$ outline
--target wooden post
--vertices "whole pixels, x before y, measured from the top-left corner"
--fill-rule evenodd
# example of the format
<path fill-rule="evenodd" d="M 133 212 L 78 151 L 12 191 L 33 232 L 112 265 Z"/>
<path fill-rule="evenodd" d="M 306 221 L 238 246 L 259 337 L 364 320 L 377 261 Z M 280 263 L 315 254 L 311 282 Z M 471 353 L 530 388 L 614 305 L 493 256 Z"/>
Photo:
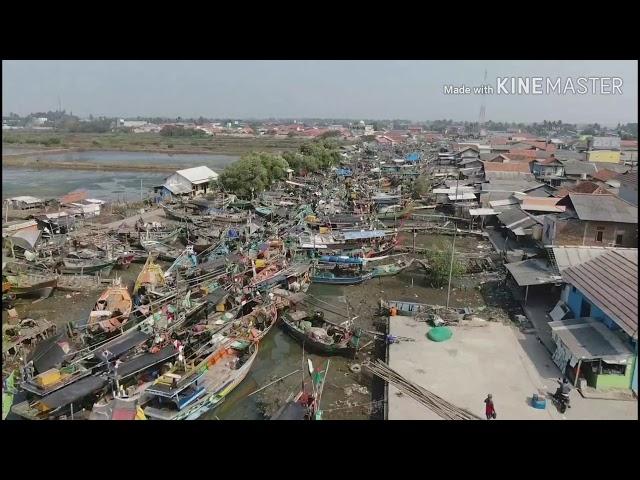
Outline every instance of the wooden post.
<path fill-rule="evenodd" d="M 455 252 L 455 240 L 457 232 L 457 227 L 454 221 L 454 236 L 452 244 L 451 257 L 450 269 L 449 276 L 448 287 L 446 307 L 448 308 L 449 307 L 451 286 L 452 274 L 453 265 Z"/>
<path fill-rule="evenodd" d="M 578 382 L 580 371 L 582 359 L 580 359 L 578 363 L 575 375 L 574 383 L 574 387 L 576 387 Z"/>
<path fill-rule="evenodd" d="M 526 306 L 527 302 L 529 288 L 529 285 L 527 285 L 525 291 L 525 299 L 524 301 Z"/>

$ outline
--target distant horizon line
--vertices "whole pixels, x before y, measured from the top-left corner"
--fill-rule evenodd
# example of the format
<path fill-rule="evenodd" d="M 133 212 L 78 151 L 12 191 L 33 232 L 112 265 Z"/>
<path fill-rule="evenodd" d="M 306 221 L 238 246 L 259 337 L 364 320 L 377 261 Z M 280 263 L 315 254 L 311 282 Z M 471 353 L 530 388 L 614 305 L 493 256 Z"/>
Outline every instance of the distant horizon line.
<path fill-rule="evenodd" d="M 178 118 L 183 119 L 197 119 L 202 118 L 206 120 L 217 120 L 244 121 L 262 122 L 269 121 L 298 121 L 302 122 L 307 121 L 340 121 L 340 120 L 352 122 L 366 121 L 375 122 L 406 122 L 416 124 L 443 121 L 450 121 L 454 123 L 478 123 L 478 120 L 466 120 L 445 118 L 433 119 L 424 119 L 420 120 L 401 118 L 377 118 L 355 117 L 300 117 L 290 116 L 268 117 L 236 117 L 230 116 L 210 117 L 206 117 L 202 115 L 193 116 L 143 115 L 131 115 L 125 116 L 121 115 L 87 114 L 77 114 L 73 115 L 83 119 L 91 116 L 99 118 L 115 118 L 127 120 L 133 120 L 137 118 L 157 118 L 177 120 Z M 589 125 L 598 124 L 605 127 L 617 126 L 618 123 L 623 124 L 638 123 L 638 120 L 632 121 L 620 121 L 612 123 L 602 123 L 598 121 L 585 121 L 575 122 L 565 121 L 561 119 L 545 119 L 533 121 L 496 120 L 487 119 L 484 123 L 492 122 L 497 123 L 522 124 L 527 126 L 535 124 L 543 124 L 544 121 L 560 121 L 564 124 L 575 125 Z M 23 117 L 42 112 L 31 112 L 28 114 L 22 114 L 16 112 L 3 113 L 3 118 L 8 116 L 13 113 Z M 69 115 L 73 114 L 73 110 L 69 110 Z M 48 111 L 58 112 L 58 110 L 50 110 Z"/>

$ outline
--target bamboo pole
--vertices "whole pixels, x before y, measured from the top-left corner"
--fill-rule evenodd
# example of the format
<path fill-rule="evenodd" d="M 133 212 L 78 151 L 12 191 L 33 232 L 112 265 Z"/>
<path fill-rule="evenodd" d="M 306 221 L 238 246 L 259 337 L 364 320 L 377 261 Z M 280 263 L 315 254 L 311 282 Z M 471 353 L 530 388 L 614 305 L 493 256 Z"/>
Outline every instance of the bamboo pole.
<path fill-rule="evenodd" d="M 247 397 L 251 396 L 278 382 L 300 371 L 300 369 L 295 370 L 295 371 L 281 377 L 256 390 L 251 393 L 247 395 Z"/>

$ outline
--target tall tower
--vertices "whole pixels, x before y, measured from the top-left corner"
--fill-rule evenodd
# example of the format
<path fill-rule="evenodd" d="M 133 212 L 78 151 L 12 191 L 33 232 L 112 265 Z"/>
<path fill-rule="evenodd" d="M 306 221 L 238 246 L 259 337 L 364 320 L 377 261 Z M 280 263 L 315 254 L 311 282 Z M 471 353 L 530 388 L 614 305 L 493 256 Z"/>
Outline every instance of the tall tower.
<path fill-rule="evenodd" d="M 482 101 L 480 109 L 478 127 L 478 132 L 480 135 L 485 122 L 486 108 L 486 104 L 484 95 L 485 95 L 483 91 L 482 96 Z M 484 75 L 483 86 L 487 84 L 487 70 L 485 69 Z"/>

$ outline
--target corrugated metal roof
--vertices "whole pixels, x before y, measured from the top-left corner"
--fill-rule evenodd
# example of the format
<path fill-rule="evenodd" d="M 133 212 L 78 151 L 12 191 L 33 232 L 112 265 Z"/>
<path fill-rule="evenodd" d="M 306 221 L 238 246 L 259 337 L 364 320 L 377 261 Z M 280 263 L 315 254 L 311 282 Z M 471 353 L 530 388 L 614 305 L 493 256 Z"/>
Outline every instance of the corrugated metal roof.
<path fill-rule="evenodd" d="M 188 180 L 192 183 L 200 183 L 214 179 L 214 180 L 218 178 L 218 174 L 209 168 L 205 166 L 195 167 L 176 171 L 176 173 L 180 175 Z"/>
<path fill-rule="evenodd" d="M 36 197 L 30 196 L 15 196 L 17 197 L 12 197 L 7 199 L 7 200 L 17 202 L 22 202 L 28 204 L 38 203 L 44 201 L 41 199 Z"/>
<path fill-rule="evenodd" d="M 485 179 L 490 180 L 498 179 L 499 180 L 524 180 L 529 179 L 533 180 L 535 176 L 531 173 L 518 172 L 508 171 L 485 171 Z"/>
<path fill-rule="evenodd" d="M 633 352 L 603 324 L 596 319 L 588 317 L 583 318 L 562 320 L 550 322 L 549 325 L 554 333 L 577 359 L 601 359 L 615 363 L 625 363 L 633 356 Z"/>
<path fill-rule="evenodd" d="M 628 334 L 637 339 L 638 315 L 638 269 L 637 250 L 623 254 L 618 251 L 608 252 L 582 264 L 565 269 L 562 273 L 562 279 L 574 286 L 590 301 L 606 314 Z"/>
<path fill-rule="evenodd" d="M 631 249 L 612 247 L 586 246 L 558 246 L 552 248 L 558 270 L 561 272 L 567 268 L 576 266 L 596 258 L 608 252 L 617 251 L 625 256 L 637 254 L 637 249 Z"/>
<path fill-rule="evenodd" d="M 191 188 L 186 185 L 180 184 L 165 184 L 164 187 L 172 193 L 176 195 L 183 194 L 185 194 L 191 192 Z"/>
<path fill-rule="evenodd" d="M 470 192 L 458 192 L 457 196 L 456 193 L 452 193 L 448 194 L 449 201 L 450 200 L 471 200 L 476 198 L 474 193 Z"/>
<path fill-rule="evenodd" d="M 496 211 L 491 208 L 478 208 L 476 209 L 469 209 L 469 214 L 473 216 L 480 216 L 497 215 L 499 212 Z"/>
<path fill-rule="evenodd" d="M 525 197 L 522 201 L 521 206 L 522 210 L 541 211 L 550 212 L 563 212 L 566 210 L 566 206 L 557 206 L 556 204 L 561 199 L 550 197 L 552 198 Z"/>
<path fill-rule="evenodd" d="M 539 285 L 560 282 L 562 278 L 554 272 L 549 266 L 547 261 L 539 258 L 534 258 L 518 262 L 506 263 L 505 266 L 509 271 L 519 286 Z"/>
<path fill-rule="evenodd" d="M 638 182 L 638 173 L 636 172 L 623 174 L 619 174 L 614 178 L 622 184 L 628 187 L 635 187 L 637 190 Z"/>
<path fill-rule="evenodd" d="M 498 216 L 499 221 L 504 224 L 507 228 L 519 222 L 528 217 L 529 216 L 520 209 L 516 207 L 517 208 L 512 208 L 506 209 L 499 213 Z"/>
<path fill-rule="evenodd" d="M 564 169 L 566 175 L 579 175 L 584 173 L 588 174 L 592 174 L 596 172 L 596 166 L 592 163 L 584 161 L 576 160 L 569 160 L 563 161 Z"/>
<path fill-rule="evenodd" d="M 599 194 L 582 194 L 570 193 L 569 197 L 579 219 L 589 221 L 597 221 L 638 224 L 638 211 L 636 207 L 624 201 L 613 195 Z"/>

